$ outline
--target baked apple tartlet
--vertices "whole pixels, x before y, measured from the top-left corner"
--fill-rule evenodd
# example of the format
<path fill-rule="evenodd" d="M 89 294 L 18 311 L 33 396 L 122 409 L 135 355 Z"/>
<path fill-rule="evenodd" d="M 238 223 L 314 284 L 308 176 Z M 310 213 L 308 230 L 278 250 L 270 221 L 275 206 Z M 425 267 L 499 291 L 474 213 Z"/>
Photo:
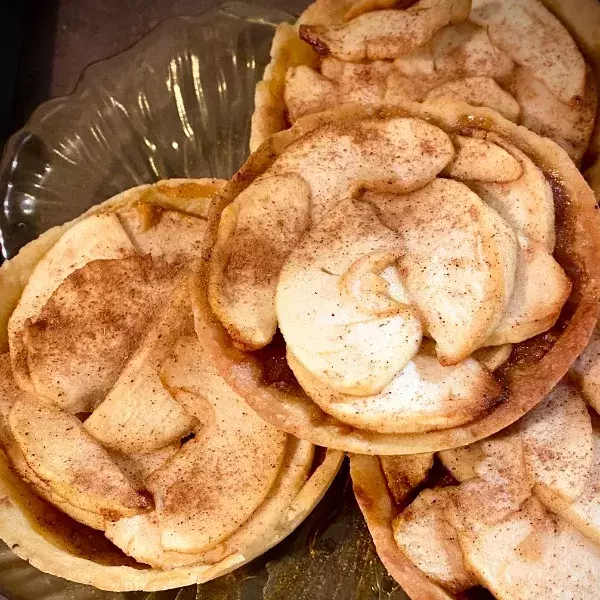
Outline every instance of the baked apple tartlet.
<path fill-rule="evenodd" d="M 0 536 L 18 555 L 45 572 L 107 590 L 160 590 L 207 581 L 234 569 L 266 551 L 291 532 L 320 500 L 340 466 L 342 453 L 318 450 L 309 442 L 297 440 L 262 420 L 217 374 L 194 330 L 189 276 L 202 254 L 210 197 L 225 184 L 217 180 L 172 180 L 131 189 L 96 207 L 75 221 L 46 232 L 0 268 L 2 299 L 0 381 Z"/>
<path fill-rule="evenodd" d="M 597 427 L 597 416 L 585 404 L 591 398 L 581 391 L 593 386 L 584 374 L 579 381 L 564 380 L 527 415 L 499 434 L 467 446 L 429 454 L 397 457 L 351 456 L 351 470 L 355 494 L 383 563 L 412 600 L 479 598 L 482 586 L 496 598 L 523 600 L 533 598 L 590 600 L 597 598 L 600 585 L 600 433 Z"/>
<path fill-rule="evenodd" d="M 560 380 L 586 344 L 598 319 L 598 222 L 594 194 L 566 153 L 558 145 L 510 122 L 492 110 L 441 99 L 423 104 L 404 102 L 375 108 L 345 107 L 300 119 L 291 129 L 275 135 L 253 155 L 213 203 L 206 264 L 198 272 L 194 300 L 197 333 L 226 381 L 266 420 L 282 430 L 319 445 L 364 454 L 414 454 L 465 445 L 502 430 L 533 408 Z"/>
<path fill-rule="evenodd" d="M 589 148 L 594 126 L 598 97 L 595 77 L 600 56 L 596 28 L 600 15 L 600 8 L 595 0 L 421 0 L 417 1 L 371 0 L 316 0 L 301 16 L 295 26 L 284 23 L 279 26 L 272 45 L 272 60 L 256 90 L 251 146 L 254 150 L 272 134 L 286 128 L 300 117 L 348 103 L 367 105 L 405 100 L 420 101 L 444 98 L 466 101 L 469 105 L 490 107 L 508 119 L 558 142 L 578 164 Z M 598 140 L 595 134 L 591 152 L 598 153 Z"/>

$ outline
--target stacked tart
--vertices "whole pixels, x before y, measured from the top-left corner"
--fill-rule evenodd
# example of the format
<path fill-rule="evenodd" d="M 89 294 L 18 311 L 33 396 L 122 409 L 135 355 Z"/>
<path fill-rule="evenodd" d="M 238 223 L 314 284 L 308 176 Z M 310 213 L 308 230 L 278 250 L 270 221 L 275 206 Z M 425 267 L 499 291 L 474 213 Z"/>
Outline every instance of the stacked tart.
<path fill-rule="evenodd" d="M 363 454 L 412 454 L 463 445 L 497 432 L 530 410 L 556 385 L 588 341 L 598 314 L 597 220 L 594 195 L 568 157 L 557 145 L 509 122 L 496 113 L 449 101 L 422 104 L 406 103 L 377 108 L 346 107 L 301 119 L 291 130 L 275 135 L 256 152 L 213 204 L 212 248 L 208 268 L 199 274 L 195 295 L 197 331 L 225 378 L 265 419 L 287 432 L 323 445 Z M 269 363 L 283 360 L 289 369 L 271 375 Z"/>
<path fill-rule="evenodd" d="M 129 190 L 93 209 L 72 223 L 46 232 L 0 270 L 4 296 L 3 345 L 9 344 L 0 358 L 1 491 L 0 536 L 15 552 L 46 572 L 108 590 L 157 590 L 206 581 L 227 572 L 267 550 L 295 528 L 327 489 L 341 462 L 341 453 L 317 451 L 311 443 L 297 440 L 263 421 L 218 375 L 194 332 L 189 275 L 201 255 L 210 198 L 225 182 L 210 180 L 173 180 Z"/>
<path fill-rule="evenodd" d="M 549 8 L 558 13 L 569 27 L 576 31 L 584 52 L 597 53 L 597 38 L 594 27 L 599 12 L 596 2 L 542 2 L 538 0 L 512 0 L 504 2 L 485 0 L 355 1 L 317 0 L 301 16 L 295 27 L 285 24 L 279 27 L 272 48 L 272 61 L 257 89 L 251 146 L 255 148 L 270 135 L 303 116 L 347 103 L 364 105 L 395 102 L 401 99 L 421 102 L 441 98 L 461 100 L 473 105 L 493 108 L 505 117 L 557 142 L 579 163 L 587 150 L 594 126 L 598 98 L 594 74 L 568 30 Z"/>
<path fill-rule="evenodd" d="M 222 373 L 273 423 L 302 437 L 350 451 L 354 490 L 380 556 L 390 573 L 413 599 L 494 597 L 499 598 L 598 598 L 600 550 L 598 418 L 600 365 L 595 303 L 597 292 L 595 198 L 568 158 L 581 167 L 598 195 L 597 73 L 599 5 L 589 2 L 455 0 L 427 2 L 316 0 L 293 27 L 282 23 L 274 39 L 270 64 L 257 88 L 251 147 L 259 150 L 229 194 L 214 244 L 210 270 L 204 281 L 211 309 L 204 305 L 204 328 Z M 253 186 L 292 173 L 303 178 L 309 189 L 304 232 L 288 246 L 272 291 L 262 281 L 261 295 L 247 296 L 244 308 L 251 317 L 264 317 L 268 299 L 281 335 L 265 347 L 283 346 L 291 374 L 284 385 L 264 377 L 263 359 L 249 354 L 262 338 L 239 328 L 226 307 L 236 299 L 236 277 L 249 289 L 258 284 L 228 246 L 241 227 L 252 231 Z M 476 294 L 487 294 L 477 261 L 491 272 L 511 261 L 506 235 L 491 225 L 488 234 L 502 249 L 492 258 L 481 227 L 488 220 L 465 199 L 473 193 L 518 236 L 514 288 L 496 288 L 479 306 L 491 321 L 466 318 Z M 452 146 L 445 145 L 439 133 L 406 121 L 417 118 L 448 133 Z M 505 292 L 509 298 L 500 318 L 491 307 Z M 354 161 L 351 173 L 338 188 L 338 174 Z M 402 118 L 406 122 L 401 144 L 393 145 Z M 533 258 L 538 243 L 553 260 Z M 564 208 L 576 198 L 585 199 L 576 212 Z M 244 194 L 245 214 L 233 207 Z M 221 352 L 229 340 L 238 354 Z M 562 187 L 576 180 L 578 191 Z M 574 215 L 585 205 L 583 221 Z M 277 239 L 271 224 L 268 240 Z"/>
<path fill-rule="evenodd" d="M 577 359 L 592 336 L 598 317 L 598 219 L 594 194 L 564 149 L 490 110 L 443 99 L 420 104 L 404 101 L 378 106 L 346 106 L 302 118 L 261 145 L 217 198 L 212 208 L 207 261 L 195 275 L 195 330 L 223 377 L 267 422 L 304 440 L 350 452 L 354 490 L 384 565 L 412 598 L 463 598 L 487 588 L 496 598 L 597 598 L 596 570 L 600 559 L 595 429 L 581 390 L 597 403 L 597 340 Z"/>

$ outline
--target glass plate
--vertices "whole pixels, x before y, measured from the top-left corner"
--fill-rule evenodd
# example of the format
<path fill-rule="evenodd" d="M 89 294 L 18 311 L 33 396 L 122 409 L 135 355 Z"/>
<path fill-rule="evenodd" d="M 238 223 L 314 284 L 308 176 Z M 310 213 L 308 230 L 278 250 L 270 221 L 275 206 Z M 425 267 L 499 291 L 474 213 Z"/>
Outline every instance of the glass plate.
<path fill-rule="evenodd" d="M 254 88 L 268 61 L 270 44 L 277 22 L 294 20 L 290 14 L 240 3 L 227 3 L 220 9 L 194 18 L 183 17 L 166 20 L 140 42 L 122 54 L 88 67 L 73 95 L 43 103 L 26 126 L 9 140 L 0 168 L 0 192 L 5 201 L 0 216 L 0 249 L 4 258 L 13 257 L 23 245 L 48 228 L 74 218 L 90 207 L 129 187 L 170 177 L 230 177 L 246 158 Z M 403 600 L 408 598 L 386 573 L 377 556 L 349 485 L 347 468 L 343 469 L 320 505 L 296 532 L 267 554 L 229 575 L 205 585 L 157 593 L 108 593 L 43 574 L 12 554 L 6 547 L 0 547 L 0 591 L 10 600 Z"/>
<path fill-rule="evenodd" d="M 13 256 L 21 246 L 52 226 L 74 218 L 88 208 L 129 187 L 170 177 L 230 177 L 246 158 L 254 87 L 261 76 L 268 57 L 274 27 L 278 22 L 294 19 L 287 13 L 235 2 L 200 16 L 169 19 L 158 26 L 145 38 L 127 51 L 87 68 L 74 94 L 44 103 L 36 110 L 28 124 L 9 140 L 0 169 L 0 188 L 4 202 L 0 220 L 2 253 L 5 258 Z"/>

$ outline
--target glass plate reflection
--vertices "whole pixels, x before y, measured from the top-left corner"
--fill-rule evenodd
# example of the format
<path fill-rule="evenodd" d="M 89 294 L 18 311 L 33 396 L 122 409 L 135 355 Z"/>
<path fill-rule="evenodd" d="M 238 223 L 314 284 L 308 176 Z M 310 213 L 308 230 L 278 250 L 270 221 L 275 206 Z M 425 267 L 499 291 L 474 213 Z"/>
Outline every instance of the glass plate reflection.
<path fill-rule="evenodd" d="M 86 209 L 129 187 L 171 177 L 230 177 L 246 158 L 254 89 L 268 61 L 270 45 L 276 23 L 294 18 L 285 12 L 239 3 L 227 3 L 219 10 L 196 17 L 180 17 L 164 21 L 145 38 L 124 53 L 88 67 L 73 95 L 49 101 L 39 107 L 26 126 L 9 140 L 0 167 L 0 191 L 4 200 L 0 218 L 0 250 L 3 258 L 13 257 L 22 246 L 49 228 L 76 217 Z M 350 488 L 347 468 L 343 469 L 320 505 L 293 535 L 262 557 L 230 575 L 202 586 L 157 593 L 108 593 L 43 574 L 12 554 L 6 547 L 0 547 L 0 592 L 10 600 L 401 600 L 407 598 L 386 573 L 378 558 Z"/>

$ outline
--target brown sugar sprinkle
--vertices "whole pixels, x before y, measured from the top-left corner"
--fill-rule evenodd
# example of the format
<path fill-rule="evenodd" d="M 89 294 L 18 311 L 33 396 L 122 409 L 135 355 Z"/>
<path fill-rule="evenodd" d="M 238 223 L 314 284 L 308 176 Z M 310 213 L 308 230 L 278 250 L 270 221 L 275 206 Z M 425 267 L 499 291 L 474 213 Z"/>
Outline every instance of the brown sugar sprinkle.
<path fill-rule="evenodd" d="M 125 361 L 132 353 L 139 337 L 144 332 L 157 308 L 173 287 L 178 269 L 153 261 L 149 255 L 114 260 L 94 261 L 68 276 L 57 289 L 35 320 L 26 322 L 25 337 L 30 359 L 30 368 L 47 381 L 47 385 L 58 393 L 63 392 L 62 383 L 69 389 L 77 389 L 84 394 L 91 410 L 96 402 L 102 399 L 114 382 Z M 58 385 L 50 383 L 52 377 L 58 378 L 59 372 L 61 381 Z M 75 387 L 70 388 L 68 381 Z"/>

